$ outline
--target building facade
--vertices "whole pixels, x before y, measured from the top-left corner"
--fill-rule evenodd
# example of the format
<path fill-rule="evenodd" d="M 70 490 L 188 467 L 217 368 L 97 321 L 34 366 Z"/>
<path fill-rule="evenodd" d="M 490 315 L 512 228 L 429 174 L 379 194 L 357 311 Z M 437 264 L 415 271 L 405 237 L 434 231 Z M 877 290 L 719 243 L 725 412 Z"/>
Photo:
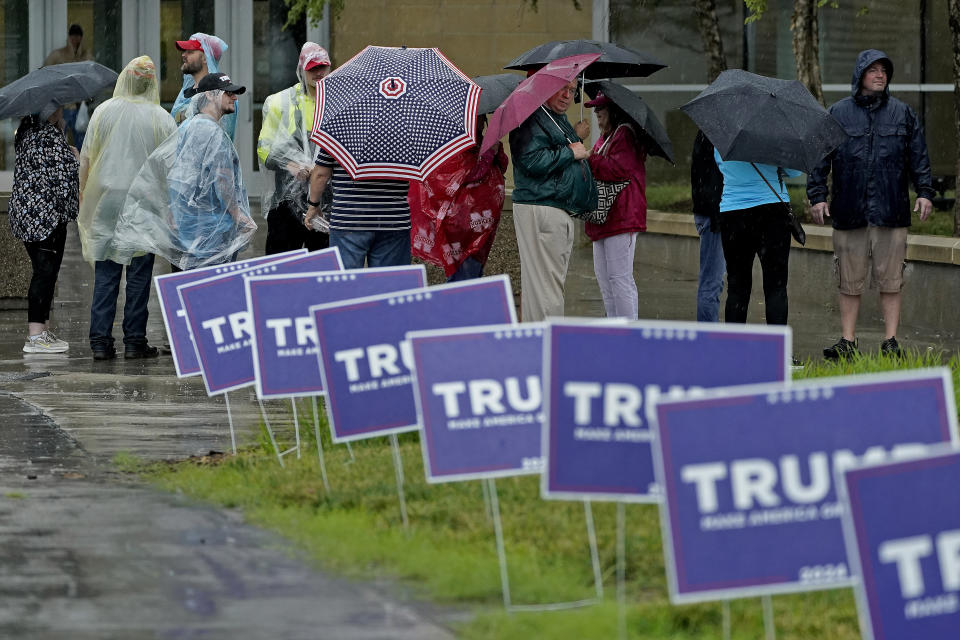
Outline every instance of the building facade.
<path fill-rule="evenodd" d="M 623 79 L 653 107 L 674 141 L 678 167 L 658 161 L 649 163 L 650 180 L 684 180 L 689 174 L 688 156 L 694 133 L 693 124 L 677 109 L 706 86 L 706 63 L 690 0 L 581 0 L 579 9 L 572 0 L 539 0 L 535 10 L 529 0 L 348 0 L 338 20 L 309 24 L 305 20 L 284 29 L 287 7 L 282 0 L 0 0 L 0 86 L 40 66 L 48 52 L 65 45 L 68 26 L 76 22 L 84 28 L 83 44 L 97 61 L 118 70 L 136 55 L 149 54 L 161 69 L 161 101 L 169 108 L 181 87 L 180 56 L 173 43 L 199 31 L 217 34 L 230 45 L 221 67 L 249 89 L 241 98 L 236 143 L 252 195 L 260 188 L 255 149 L 264 98 L 294 83 L 299 46 L 306 40 L 316 41 L 329 49 L 334 65 L 344 62 L 368 44 L 438 47 L 469 76 L 496 73 L 512 58 L 545 41 L 584 38 L 607 39 L 655 55 L 670 66 L 651 77 Z M 867 47 L 884 49 L 897 66 L 892 91 L 916 109 L 925 123 L 935 174 L 952 175 L 954 157 L 951 48 L 946 0 L 840 0 L 836 9 L 826 5 L 821 11 L 821 59 L 826 100 L 830 103 L 848 94 L 856 52 Z M 759 21 L 745 25 L 746 12 L 741 0 L 717 0 L 728 66 L 784 78 L 794 77 L 790 20 L 791 0 L 769 0 L 768 13 Z M 0 121 L 0 190 L 8 190 L 12 181 L 14 120 Z"/>

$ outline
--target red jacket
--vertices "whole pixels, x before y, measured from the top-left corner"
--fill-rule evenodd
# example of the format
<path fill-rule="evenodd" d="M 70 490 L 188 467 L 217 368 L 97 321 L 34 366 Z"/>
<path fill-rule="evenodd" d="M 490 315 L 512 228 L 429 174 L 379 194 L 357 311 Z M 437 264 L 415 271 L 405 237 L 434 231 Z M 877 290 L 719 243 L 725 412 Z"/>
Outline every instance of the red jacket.
<path fill-rule="evenodd" d="M 593 153 L 588 160 L 595 180 L 614 181 L 630 180 L 630 184 L 622 190 L 615 200 L 608 217 L 604 225 L 585 224 L 585 233 L 593 241 L 624 233 L 642 232 L 646 230 L 645 164 L 646 150 L 638 140 L 631 125 L 621 124 L 614 131 L 608 145 L 604 148 L 605 139 L 602 135 L 593 148 Z"/>

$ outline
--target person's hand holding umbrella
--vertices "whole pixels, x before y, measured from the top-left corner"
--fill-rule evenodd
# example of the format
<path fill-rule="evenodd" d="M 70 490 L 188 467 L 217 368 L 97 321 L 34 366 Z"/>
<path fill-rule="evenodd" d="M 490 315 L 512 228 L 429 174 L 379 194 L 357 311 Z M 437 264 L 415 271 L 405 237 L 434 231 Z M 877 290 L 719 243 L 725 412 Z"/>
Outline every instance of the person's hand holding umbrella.
<path fill-rule="evenodd" d="M 551 62 L 529 77 L 523 80 L 492 115 L 481 145 L 481 153 L 493 146 L 498 140 L 525 121 L 534 111 L 542 106 L 548 99 L 573 81 L 592 63 L 600 57 L 599 53 L 567 57 Z M 578 160 L 585 159 L 590 154 L 580 141 L 570 141 L 570 146 Z M 567 107 L 572 102 L 573 96 L 572 90 L 567 98 Z"/>

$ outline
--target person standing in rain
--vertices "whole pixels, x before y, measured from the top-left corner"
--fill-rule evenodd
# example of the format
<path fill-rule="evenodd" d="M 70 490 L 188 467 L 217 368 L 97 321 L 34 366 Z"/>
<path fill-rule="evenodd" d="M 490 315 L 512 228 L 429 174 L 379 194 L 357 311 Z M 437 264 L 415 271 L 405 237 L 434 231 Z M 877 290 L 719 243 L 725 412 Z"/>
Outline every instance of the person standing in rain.
<path fill-rule="evenodd" d="M 268 192 L 263 195 L 262 204 L 268 226 L 265 254 L 273 254 L 306 247 L 310 251 L 329 247 L 329 235 L 324 232 L 306 228 L 303 224 L 307 206 L 307 194 L 315 147 L 310 138 L 314 115 L 317 82 L 331 71 L 329 54 L 322 46 L 308 41 L 302 46 L 296 72 L 298 82 L 291 87 L 267 97 L 263 106 L 263 123 L 259 137 L 257 151 L 260 161 L 270 175 L 266 179 Z M 330 189 L 323 194 L 329 195 Z"/>
<path fill-rule="evenodd" d="M 588 162 L 595 179 L 614 182 L 625 181 L 630 182 L 615 198 L 605 222 L 599 225 L 585 222 L 584 232 L 592 242 L 595 273 L 602 297 L 607 317 L 618 317 L 637 320 L 639 311 L 638 292 L 634 275 L 634 262 L 638 234 L 646 231 L 647 204 L 645 191 L 647 150 L 629 116 L 616 104 L 602 92 L 583 106 L 594 109 L 601 135 L 595 144 Z"/>
<path fill-rule="evenodd" d="M 167 259 L 176 271 L 231 262 L 249 242 L 257 227 L 250 216 L 249 203 L 241 172 L 240 161 L 233 143 L 219 124 L 222 117 L 234 111 L 237 96 L 245 92 L 245 87 L 234 84 L 227 74 L 213 73 L 202 78 L 196 88 L 187 89 L 188 98 L 196 94 L 195 102 L 198 113 L 187 121 L 150 155 L 131 185 L 113 241 L 113 261 L 129 264 L 136 252 L 154 253 Z"/>
<path fill-rule="evenodd" d="M 720 204 L 723 187 L 723 177 L 714 160 L 714 147 L 701 130 L 697 132 L 693 148 L 691 162 L 691 189 L 695 226 L 699 236 L 699 264 L 696 318 L 698 322 L 718 322 L 719 311 L 724 275 L 726 270 L 720 228 Z"/>
<path fill-rule="evenodd" d="M 74 23 L 69 26 L 67 44 L 63 47 L 51 51 L 43 61 L 44 66 L 84 61 L 94 59 L 89 51 L 82 46 L 83 32 L 81 25 Z M 64 118 L 66 125 L 66 130 L 69 134 L 74 146 L 80 150 L 84 140 L 84 132 L 76 130 L 76 123 L 79 111 L 80 102 L 64 106 Z"/>
<path fill-rule="evenodd" d="M 178 125 L 199 111 L 191 101 L 191 96 L 195 95 L 195 91 L 187 95 L 188 90 L 197 86 L 202 78 L 211 73 L 220 72 L 219 63 L 228 46 L 224 41 L 216 36 L 195 32 L 187 41 L 176 41 L 176 46 L 181 53 L 183 84 L 171 110 L 172 114 Z M 235 110 L 222 118 L 220 124 L 233 141 L 235 136 L 237 117 Z"/>
<path fill-rule="evenodd" d="M 522 320 L 526 322 L 540 321 L 549 316 L 562 316 L 564 312 L 564 285 L 573 245 L 575 225 L 567 211 L 580 213 L 595 210 L 597 206 L 597 190 L 586 159 L 591 155 L 582 142 L 589 134 L 589 122 L 582 121 L 572 126 L 564 113 L 572 103 L 577 87 L 576 81 L 572 81 L 552 96 L 517 128 L 510 132 L 509 140 L 514 166 L 514 220 L 521 264 L 521 304 Z"/>
<path fill-rule="evenodd" d="M 78 211 L 78 152 L 68 144 L 64 134 L 63 107 L 50 106 L 44 112 L 22 118 L 14 139 L 15 161 L 13 186 L 8 209 L 12 235 L 23 242 L 33 269 L 28 292 L 28 337 L 23 347 L 24 353 L 62 353 L 69 349 L 68 343 L 56 337 L 49 328 L 49 317 L 65 245 L 68 222 L 76 219 Z"/>
<path fill-rule="evenodd" d="M 915 112 L 908 105 L 889 95 L 889 83 L 893 75 L 893 63 L 884 52 L 870 49 L 858 54 L 851 86 L 851 95 L 832 105 L 829 111 L 848 132 L 848 138 L 822 161 L 808 178 L 807 193 L 814 222 L 823 225 L 825 217 L 833 217 L 833 242 L 838 283 L 841 335 L 837 342 L 823 351 L 825 357 L 833 360 L 858 354 L 856 323 L 870 265 L 872 285 L 878 289 L 886 336 L 880 346 L 880 353 L 900 357 L 902 351 L 896 337 L 899 324 L 908 228 L 911 222 L 908 182 L 912 181 L 917 196 L 913 212 L 919 212 L 921 222 L 930 216 L 934 194 L 928 153 L 922 126 Z M 827 176 L 833 172 L 831 203 L 827 204 L 828 189 Z"/>
<path fill-rule="evenodd" d="M 766 164 L 723 160 L 715 148 L 713 157 L 723 177 L 722 196 L 719 204 L 721 239 L 726 266 L 728 290 L 724 316 L 727 323 L 746 323 L 752 287 L 752 272 L 755 259 L 759 258 L 762 270 L 766 322 L 770 325 L 788 325 L 788 274 L 791 231 L 788 222 L 788 207 L 789 197 L 784 180 L 789 177 L 799 177 L 802 172 Z"/>
<path fill-rule="evenodd" d="M 78 225 L 84 258 L 94 266 L 95 279 L 90 321 L 89 340 L 95 361 L 116 358 L 112 330 L 124 266 L 108 258 L 109 250 L 130 184 L 148 156 L 168 137 L 177 131 L 175 121 L 160 105 L 155 65 L 149 57 L 142 56 L 132 60 L 119 75 L 112 98 L 99 106 L 91 119 L 80 159 L 80 186 L 82 197 Z M 124 358 L 156 357 L 159 351 L 147 343 L 148 299 L 155 255 L 148 253 L 133 258 L 127 267 L 123 324 Z"/>

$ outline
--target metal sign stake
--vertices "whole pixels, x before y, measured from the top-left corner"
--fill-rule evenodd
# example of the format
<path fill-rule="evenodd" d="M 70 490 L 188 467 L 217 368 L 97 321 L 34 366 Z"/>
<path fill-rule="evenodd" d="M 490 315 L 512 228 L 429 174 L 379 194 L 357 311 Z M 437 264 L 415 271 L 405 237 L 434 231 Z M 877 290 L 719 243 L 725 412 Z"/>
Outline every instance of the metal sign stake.
<path fill-rule="evenodd" d="M 626 609 L 626 586 L 625 573 L 626 569 L 625 548 L 625 506 L 624 502 L 617 502 L 617 537 L 616 541 L 617 565 L 617 594 L 618 616 L 618 635 L 621 640 L 626 640 L 627 636 Z"/>
<path fill-rule="evenodd" d="M 509 613 L 520 611 L 554 611 L 570 609 L 597 604 L 602 596 L 602 586 L 599 582 L 599 561 L 595 560 L 594 567 L 595 585 L 598 597 L 576 601 L 542 604 L 520 605 L 514 605 L 511 598 L 506 553 L 497 491 L 494 478 L 487 478 L 488 488 L 492 512 L 501 577 L 501 585 L 505 610 Z M 590 510 L 588 501 L 585 501 L 585 510 L 588 515 L 587 521 L 588 537 L 590 541 L 592 559 L 598 559 L 596 544 L 596 537 L 593 528 L 592 514 Z"/>
<path fill-rule="evenodd" d="M 316 396 L 311 396 L 317 450 L 321 473 L 322 480 L 326 493 L 329 494 L 330 490 L 323 451 L 320 430 L 318 407 Z"/>
<path fill-rule="evenodd" d="M 772 597 L 768 595 L 761 598 L 763 609 L 763 615 L 765 634 L 766 640 L 776 640 L 776 634 L 772 601 Z"/>
<path fill-rule="evenodd" d="M 224 397 L 226 406 L 232 449 L 234 455 L 237 455 L 237 450 L 235 432 L 229 398 L 229 394 L 224 392 Z"/>
<path fill-rule="evenodd" d="M 301 458 L 300 428 L 296 403 L 295 399 L 291 398 L 291 402 L 295 431 L 295 447 L 297 456 L 297 460 Z"/>
<path fill-rule="evenodd" d="M 729 600 L 723 600 L 721 610 L 722 618 L 722 636 L 723 640 L 731 640 L 731 608 Z"/>
<path fill-rule="evenodd" d="M 403 484 L 404 486 L 404 477 L 401 460 L 398 441 L 396 434 L 391 434 L 390 438 L 393 454 L 398 495 L 400 506 L 402 520 L 404 529 L 409 531 L 409 523 Z"/>

